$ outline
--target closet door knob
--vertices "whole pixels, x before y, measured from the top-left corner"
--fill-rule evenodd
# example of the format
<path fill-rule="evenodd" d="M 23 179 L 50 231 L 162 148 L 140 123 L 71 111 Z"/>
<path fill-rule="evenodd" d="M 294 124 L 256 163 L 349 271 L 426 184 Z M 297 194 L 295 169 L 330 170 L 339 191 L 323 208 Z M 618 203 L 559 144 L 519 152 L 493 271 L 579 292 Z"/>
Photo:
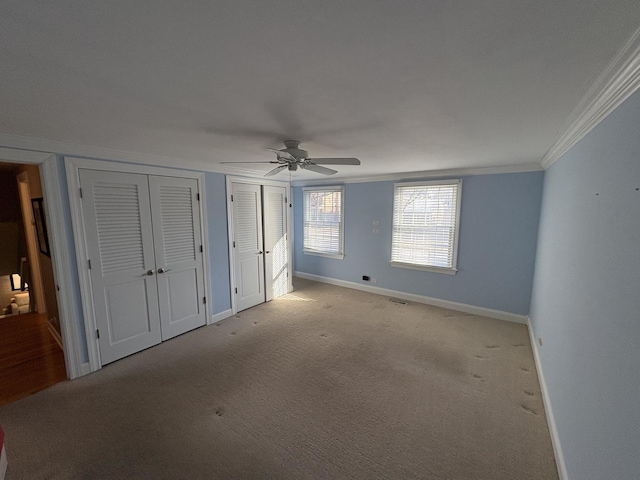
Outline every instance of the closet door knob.
<path fill-rule="evenodd" d="M 152 269 L 151 269 L 147 271 L 146 274 L 146 275 L 151 276 L 154 274 L 154 270 Z"/>
<path fill-rule="evenodd" d="M 168 272 L 171 270 L 170 268 L 166 269 L 161 267 L 161 268 L 158 269 L 158 273 L 161 274 Z"/>
<path fill-rule="evenodd" d="M 269 254 L 271 252 L 269 251 L 265 251 L 266 254 Z"/>
<path fill-rule="evenodd" d="M 259 251 L 258 254 L 262 254 L 263 252 L 264 251 Z"/>

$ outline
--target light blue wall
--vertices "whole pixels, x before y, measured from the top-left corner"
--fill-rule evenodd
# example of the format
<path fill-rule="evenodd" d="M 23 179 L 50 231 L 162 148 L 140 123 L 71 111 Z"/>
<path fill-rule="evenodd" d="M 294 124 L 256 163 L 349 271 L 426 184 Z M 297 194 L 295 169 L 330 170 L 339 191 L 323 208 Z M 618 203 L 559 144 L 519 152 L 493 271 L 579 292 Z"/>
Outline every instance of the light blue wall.
<path fill-rule="evenodd" d="M 394 182 L 349 183 L 345 185 L 345 259 L 339 260 L 304 254 L 302 250 L 302 187 L 294 187 L 295 269 L 301 272 L 370 285 L 362 280 L 362 274 L 377 279 L 376 287 L 384 288 L 508 312 L 526 315 L 529 310 L 542 188 L 544 174 L 540 172 L 528 173 L 472 176 L 463 177 L 461 216 L 457 275 L 449 275 L 394 267 L 390 265 L 393 194 Z M 372 234 L 373 220 L 378 220 L 380 233 Z"/>
<path fill-rule="evenodd" d="M 571 149 L 546 172 L 531 312 L 531 321 L 535 335 L 543 339 L 540 358 L 569 478 L 573 480 L 640 479 L 640 189 L 640 93 L 636 93 Z"/>
<path fill-rule="evenodd" d="M 228 239 L 226 202 L 226 175 L 215 173 L 205 173 L 206 190 L 207 194 L 206 207 L 208 226 L 211 283 L 212 295 L 212 314 L 220 313 L 231 308 L 231 300 Z"/>

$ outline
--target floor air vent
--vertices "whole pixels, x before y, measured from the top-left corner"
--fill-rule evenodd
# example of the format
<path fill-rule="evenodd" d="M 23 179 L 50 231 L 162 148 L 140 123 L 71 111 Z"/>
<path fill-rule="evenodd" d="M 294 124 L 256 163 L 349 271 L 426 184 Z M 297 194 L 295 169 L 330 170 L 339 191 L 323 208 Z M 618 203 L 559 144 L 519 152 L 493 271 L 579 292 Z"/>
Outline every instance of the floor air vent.
<path fill-rule="evenodd" d="M 409 303 L 405 301 L 400 299 L 394 298 L 390 298 L 389 301 L 393 303 L 404 305 L 406 305 Z"/>

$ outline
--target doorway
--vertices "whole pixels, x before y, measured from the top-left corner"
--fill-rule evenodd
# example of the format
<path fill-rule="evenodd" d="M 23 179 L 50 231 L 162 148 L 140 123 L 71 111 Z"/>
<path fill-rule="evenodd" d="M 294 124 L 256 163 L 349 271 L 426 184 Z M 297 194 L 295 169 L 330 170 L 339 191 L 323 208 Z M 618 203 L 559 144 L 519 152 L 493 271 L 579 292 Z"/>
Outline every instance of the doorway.
<path fill-rule="evenodd" d="M 66 379 L 66 372 L 50 246 L 48 241 L 45 211 L 39 168 L 35 165 L 0 163 L 0 231 L 0 381 L 3 385 L 0 404 L 11 402 Z"/>

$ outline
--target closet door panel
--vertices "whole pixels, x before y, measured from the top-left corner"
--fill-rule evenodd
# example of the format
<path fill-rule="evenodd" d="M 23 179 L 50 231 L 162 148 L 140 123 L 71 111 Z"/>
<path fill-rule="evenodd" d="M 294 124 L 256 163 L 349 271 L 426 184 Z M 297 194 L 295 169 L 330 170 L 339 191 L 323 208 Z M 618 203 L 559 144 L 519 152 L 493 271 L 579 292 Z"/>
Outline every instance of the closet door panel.
<path fill-rule="evenodd" d="M 157 288 L 156 284 L 154 250 L 147 176 L 81 169 L 80 182 L 83 194 L 82 211 L 85 233 L 95 317 L 99 333 L 98 342 L 102 364 L 108 363 L 159 343 L 161 338 Z"/>
<path fill-rule="evenodd" d="M 232 183 L 232 203 L 234 254 L 235 297 L 237 310 L 240 311 L 249 308 L 265 301 L 265 282 L 262 225 L 262 215 L 261 186 L 252 184 Z"/>
<path fill-rule="evenodd" d="M 277 186 L 263 186 L 264 208 L 264 229 L 266 296 L 267 302 L 287 293 L 288 289 L 289 261 L 288 256 L 286 188 Z"/>
<path fill-rule="evenodd" d="M 149 181 L 156 263 L 162 337 L 163 341 L 205 324 L 203 258 L 201 247 L 201 227 L 198 200 L 198 180 L 158 176 L 150 176 Z"/>

